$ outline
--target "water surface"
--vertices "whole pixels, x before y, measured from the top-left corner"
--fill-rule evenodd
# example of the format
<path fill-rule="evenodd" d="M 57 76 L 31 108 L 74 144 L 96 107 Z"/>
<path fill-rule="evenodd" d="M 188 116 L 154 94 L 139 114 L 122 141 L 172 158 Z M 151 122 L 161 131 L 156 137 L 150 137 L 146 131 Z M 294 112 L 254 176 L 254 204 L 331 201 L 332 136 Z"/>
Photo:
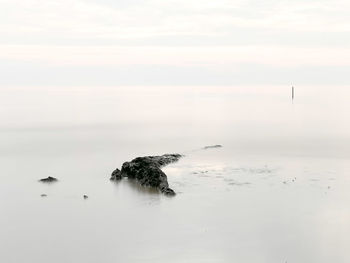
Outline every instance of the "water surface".
<path fill-rule="evenodd" d="M 108 87 L 24 88 L 2 88 L 0 119 L 0 214 L 0 262 L 7 262 L 235 262 L 251 263 L 274 262 L 349 262 L 350 222 L 349 166 L 350 148 L 349 93 L 346 87 L 296 87 L 295 101 L 291 101 L 290 87 Z M 127 180 L 117 183 L 109 181 L 110 173 L 124 162 L 138 156 L 180 152 L 185 155 L 180 161 L 165 168 L 170 185 L 178 194 L 170 198 Z M 60 179 L 56 184 L 41 184 L 37 180 L 50 175 Z M 223 144 L 222 148 L 203 150 L 204 145 Z M 84 194 L 90 197 L 86 200 L 82 199 Z"/>

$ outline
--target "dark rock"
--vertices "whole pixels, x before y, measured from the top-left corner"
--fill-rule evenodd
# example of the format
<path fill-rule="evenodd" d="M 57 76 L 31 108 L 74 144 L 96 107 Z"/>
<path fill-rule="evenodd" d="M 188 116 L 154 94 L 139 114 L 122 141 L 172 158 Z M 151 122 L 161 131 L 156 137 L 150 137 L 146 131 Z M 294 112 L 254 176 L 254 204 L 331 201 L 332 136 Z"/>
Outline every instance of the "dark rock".
<path fill-rule="evenodd" d="M 210 146 L 205 146 L 203 149 L 207 150 L 206 149 L 220 148 L 223 146 L 221 145 L 212 145 Z"/>
<path fill-rule="evenodd" d="M 152 156 L 138 157 L 129 162 L 123 163 L 121 170 L 117 169 L 112 173 L 111 180 L 118 180 L 124 177 L 137 180 L 141 185 L 146 186 L 157 188 L 163 193 L 167 195 L 175 195 L 175 192 L 169 187 L 166 174 L 160 169 L 168 164 L 178 161 L 182 156 L 179 154 L 166 154 L 161 156 Z"/>
<path fill-rule="evenodd" d="M 166 188 L 164 188 L 160 189 L 162 193 L 164 193 L 166 195 L 172 196 L 177 194 L 170 188 L 168 187 Z"/>
<path fill-rule="evenodd" d="M 45 194 L 41 194 L 41 197 L 47 197 L 47 195 Z"/>
<path fill-rule="evenodd" d="M 58 181 L 56 178 L 49 176 L 49 177 L 38 180 L 41 182 L 50 183 Z"/>
<path fill-rule="evenodd" d="M 84 200 L 85 199 L 88 199 L 88 196 L 87 195 L 83 195 Z"/>
<path fill-rule="evenodd" d="M 122 175 L 120 170 L 118 168 L 116 169 L 112 172 L 110 180 L 120 180 L 122 179 Z"/>

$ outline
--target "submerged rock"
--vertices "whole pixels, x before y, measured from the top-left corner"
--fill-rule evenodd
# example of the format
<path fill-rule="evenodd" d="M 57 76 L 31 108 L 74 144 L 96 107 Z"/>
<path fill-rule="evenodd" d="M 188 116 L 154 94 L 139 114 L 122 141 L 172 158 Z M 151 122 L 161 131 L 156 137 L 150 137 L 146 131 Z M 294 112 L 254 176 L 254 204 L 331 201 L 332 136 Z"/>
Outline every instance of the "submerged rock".
<path fill-rule="evenodd" d="M 203 149 L 207 150 L 205 149 L 219 148 L 223 147 L 224 146 L 217 144 L 219 145 L 215 145 L 205 146 Z"/>
<path fill-rule="evenodd" d="M 125 177 L 132 179 L 136 179 L 141 185 L 146 186 L 157 188 L 163 193 L 167 195 L 175 195 L 175 192 L 169 187 L 166 174 L 160 169 L 168 164 L 178 161 L 182 156 L 179 154 L 166 154 L 159 156 L 152 156 L 138 157 L 129 162 L 123 163 L 121 170 L 117 169 L 113 172 L 110 179 L 113 180 L 119 180 Z"/>
<path fill-rule="evenodd" d="M 47 197 L 47 194 L 41 194 L 41 197 Z"/>
<path fill-rule="evenodd" d="M 53 177 L 49 176 L 49 177 L 38 180 L 41 182 L 49 183 L 58 181 L 59 180 Z"/>
<path fill-rule="evenodd" d="M 88 196 L 87 195 L 83 195 L 84 200 L 85 199 L 88 199 Z"/>

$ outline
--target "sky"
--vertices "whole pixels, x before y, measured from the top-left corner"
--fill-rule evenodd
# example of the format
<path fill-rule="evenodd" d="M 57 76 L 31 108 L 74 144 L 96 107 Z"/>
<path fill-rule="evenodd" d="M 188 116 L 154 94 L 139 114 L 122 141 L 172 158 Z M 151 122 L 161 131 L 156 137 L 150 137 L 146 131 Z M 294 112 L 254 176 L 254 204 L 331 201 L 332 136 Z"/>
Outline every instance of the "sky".
<path fill-rule="evenodd" d="M 255 0 L 219 0 L 213 1 L 197 0 L 17 0 L 0 0 L 0 86 L 63 86 L 176 85 L 316 85 L 350 85 L 350 63 L 350 0 L 296 0 L 292 1 L 274 0 L 259 1 Z"/>

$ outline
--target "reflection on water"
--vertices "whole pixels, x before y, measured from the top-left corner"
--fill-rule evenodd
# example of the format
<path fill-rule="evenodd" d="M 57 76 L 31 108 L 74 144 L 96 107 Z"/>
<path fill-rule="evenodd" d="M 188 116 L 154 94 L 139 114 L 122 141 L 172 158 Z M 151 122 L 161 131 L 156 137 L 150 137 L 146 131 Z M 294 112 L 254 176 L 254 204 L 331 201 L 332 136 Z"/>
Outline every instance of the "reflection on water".
<path fill-rule="evenodd" d="M 160 192 L 158 189 L 150 187 L 140 185 L 136 180 L 127 178 L 123 178 L 122 180 L 118 181 L 112 181 L 118 188 L 116 189 L 119 190 L 121 189 L 117 189 L 121 187 L 126 187 L 131 190 L 141 195 L 150 195 L 159 197 L 160 193 Z"/>
<path fill-rule="evenodd" d="M 171 262 L 235 262 L 250 263 L 273 262 L 331 262 L 346 263 L 350 261 L 348 246 L 350 239 L 349 151 L 350 133 L 348 92 L 346 88 L 334 87 L 331 94 L 322 89 L 309 87 L 298 90 L 298 95 L 291 105 L 289 90 L 282 87 L 244 88 L 226 87 L 166 88 L 74 88 L 68 89 L 36 88 L 2 89 L 0 120 L 0 248 L 0 262 Z M 112 171 L 135 156 L 182 152 L 185 157 L 163 169 L 168 176 L 169 185 L 178 194 L 174 197 L 168 197 L 151 188 L 141 186 L 133 180 L 124 179 L 118 183 L 109 180 Z M 58 177 L 59 182 L 50 185 L 40 184 L 37 180 L 48 176 Z M 224 147 L 202 150 L 204 146 L 222 144 Z M 83 195 L 90 197 L 84 200 Z"/>

